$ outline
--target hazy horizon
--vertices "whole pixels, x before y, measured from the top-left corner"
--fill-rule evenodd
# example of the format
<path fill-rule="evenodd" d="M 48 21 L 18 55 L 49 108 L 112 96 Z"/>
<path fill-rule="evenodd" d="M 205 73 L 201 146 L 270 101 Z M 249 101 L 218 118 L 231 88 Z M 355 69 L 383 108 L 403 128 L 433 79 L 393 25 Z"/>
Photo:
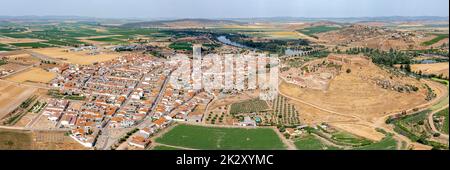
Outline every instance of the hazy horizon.
<path fill-rule="evenodd" d="M 364 17 L 407 16 L 437 16 L 448 17 L 449 9 L 449 0 L 313 0 L 232 0 L 133 0 L 121 1 L 95 0 L 41 0 L 37 1 L 31 0 L 15 0 L 2 2 L 0 9 L 0 16 L 77 16 L 103 18 L 214 18 L 252 18 L 275 17 L 294 17 L 317 18 L 341 18 Z"/>

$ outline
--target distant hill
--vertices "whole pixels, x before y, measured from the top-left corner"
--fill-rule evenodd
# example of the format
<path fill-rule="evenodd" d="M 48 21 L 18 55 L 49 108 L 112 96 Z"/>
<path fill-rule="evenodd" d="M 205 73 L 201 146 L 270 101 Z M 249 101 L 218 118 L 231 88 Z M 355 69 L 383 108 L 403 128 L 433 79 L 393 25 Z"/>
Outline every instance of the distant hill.
<path fill-rule="evenodd" d="M 140 22 L 123 24 L 122 27 L 133 28 L 141 28 L 160 27 L 181 28 L 192 28 L 209 27 L 213 26 L 230 25 L 236 25 L 245 24 L 242 22 L 235 21 L 229 20 L 225 20 L 203 19 L 179 19 L 177 20 L 170 20 L 152 21 Z"/>
<path fill-rule="evenodd" d="M 450 17 L 446 16 L 386 16 L 382 17 L 319 17 L 315 18 L 301 17 L 271 17 L 249 18 L 235 18 L 229 20 L 248 22 L 275 22 L 279 23 L 290 22 L 313 22 L 326 21 L 342 23 L 346 23 L 369 22 L 399 22 L 422 21 L 448 21 Z"/>
<path fill-rule="evenodd" d="M 421 49 L 426 47 L 421 45 L 421 42 L 428 40 L 430 36 L 422 32 L 404 31 L 400 31 L 383 27 L 363 25 L 364 24 L 354 24 L 338 30 L 320 33 L 316 34 L 319 38 L 321 40 L 333 45 L 341 45 L 351 47 L 366 47 L 379 49 L 384 50 L 388 50 L 391 48 L 399 50 L 414 49 Z"/>

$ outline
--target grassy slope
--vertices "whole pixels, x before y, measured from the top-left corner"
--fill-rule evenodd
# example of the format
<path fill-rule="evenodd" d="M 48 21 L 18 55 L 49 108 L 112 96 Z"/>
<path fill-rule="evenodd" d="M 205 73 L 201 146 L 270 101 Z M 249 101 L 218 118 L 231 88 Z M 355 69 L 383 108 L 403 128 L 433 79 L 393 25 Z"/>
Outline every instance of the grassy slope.
<path fill-rule="evenodd" d="M 388 136 L 382 139 L 381 141 L 368 145 L 356 148 L 354 149 L 357 150 L 396 150 L 397 145 L 397 141 L 396 140 L 391 137 L 393 136 L 388 135 Z"/>
<path fill-rule="evenodd" d="M 323 143 L 318 139 L 315 136 L 309 135 L 305 137 L 303 137 L 301 138 L 296 141 L 295 141 L 294 145 L 295 144 L 298 150 L 335 150 L 340 149 L 332 146 L 329 146 Z"/>

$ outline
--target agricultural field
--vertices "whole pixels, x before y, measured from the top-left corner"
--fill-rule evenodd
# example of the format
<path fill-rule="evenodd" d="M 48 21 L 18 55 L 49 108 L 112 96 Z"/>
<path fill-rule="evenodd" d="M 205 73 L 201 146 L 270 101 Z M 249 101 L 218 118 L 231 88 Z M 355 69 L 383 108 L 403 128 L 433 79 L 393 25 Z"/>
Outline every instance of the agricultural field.
<path fill-rule="evenodd" d="M 96 38 L 86 39 L 88 40 L 101 42 L 113 44 L 123 44 L 127 42 L 125 40 L 124 42 L 121 38 L 120 40 L 120 37 L 104 37 L 102 38 Z"/>
<path fill-rule="evenodd" d="M 32 42 L 30 43 L 12 43 L 11 45 L 18 47 L 22 47 L 37 48 L 42 48 L 51 47 L 53 46 L 45 43 L 37 42 Z"/>
<path fill-rule="evenodd" d="M 19 149 L 23 150 L 32 149 L 32 133 L 28 131 L 16 130 L 0 129 L 0 150 L 15 150 Z"/>
<path fill-rule="evenodd" d="M 314 27 L 310 27 L 298 30 L 297 31 L 301 33 L 312 37 L 317 37 L 313 34 L 316 34 L 326 32 L 332 31 L 340 29 L 340 27 L 332 26 L 312 26 Z"/>
<path fill-rule="evenodd" d="M 269 112 L 268 114 L 264 113 L 263 114 L 259 114 L 262 120 L 262 124 L 265 125 L 276 125 L 295 126 L 300 125 L 300 120 L 299 113 L 296 109 L 294 105 L 288 102 L 287 98 L 281 95 L 278 95 L 276 99 L 272 101 L 271 102 L 273 112 Z"/>
<path fill-rule="evenodd" d="M 192 50 L 192 45 L 191 43 L 181 42 L 175 42 L 171 44 L 170 43 L 169 48 L 176 50 L 184 50 L 188 51 Z"/>
<path fill-rule="evenodd" d="M 74 140 L 70 137 L 69 137 L 67 132 L 59 131 L 34 131 L 32 136 L 33 138 L 33 149 L 38 150 L 84 150 L 88 149 L 83 146 Z"/>
<path fill-rule="evenodd" d="M 430 75 L 432 74 L 438 76 L 443 75 L 440 77 L 444 78 L 448 78 L 449 76 L 449 62 L 444 62 L 440 63 L 424 64 L 412 64 L 411 66 L 411 70 L 417 73 L 417 72 L 421 72 L 423 74 Z"/>
<path fill-rule="evenodd" d="M 382 130 L 376 130 L 380 133 L 384 135 L 381 140 L 377 141 L 366 139 L 368 138 L 358 136 L 351 134 L 346 131 L 338 130 L 334 128 L 330 128 L 324 129 L 318 126 L 318 129 L 311 128 L 307 128 L 308 135 L 304 136 L 301 136 L 294 140 L 296 145 L 298 149 L 317 150 L 333 150 L 337 149 L 350 150 L 395 150 L 398 146 L 398 142 L 393 137 L 393 135 Z M 320 139 L 316 136 L 319 136 L 323 139 Z M 334 144 L 332 145 L 328 143 Z M 303 142 L 304 144 L 300 143 Z"/>
<path fill-rule="evenodd" d="M 54 45 L 57 46 L 72 46 L 87 45 L 76 38 L 78 37 L 82 37 L 104 35 L 108 35 L 107 33 L 99 32 L 93 29 L 85 28 L 78 24 L 63 24 L 61 23 L 56 25 L 49 25 L 43 26 L 37 25 L 29 26 L 35 30 L 26 32 L 14 32 L 0 33 L 3 36 L 18 39 L 37 39 L 42 40 L 44 44 L 39 43 L 37 44 L 17 44 L 17 46 L 26 47 L 32 46 L 36 48 L 41 47 Z"/>
<path fill-rule="evenodd" d="M 316 137 L 312 135 L 307 135 L 296 139 L 294 143 L 298 150 L 338 150 L 339 148 L 325 144 L 321 140 Z"/>
<path fill-rule="evenodd" d="M 14 50 L 8 47 L 8 46 L 4 44 L 0 44 L 0 51 L 11 51 Z"/>
<path fill-rule="evenodd" d="M 116 53 L 102 53 L 94 55 L 87 54 L 89 53 L 85 51 L 75 52 L 66 52 L 66 49 L 62 48 L 45 48 L 43 49 L 33 49 L 33 52 L 47 56 L 53 58 L 62 60 L 74 64 L 79 64 L 83 65 L 92 64 L 98 62 L 102 62 L 111 60 L 116 58 L 120 55 Z"/>
<path fill-rule="evenodd" d="M 24 101 L 31 96 L 37 90 L 34 88 L 27 87 L 21 86 L 17 86 L 16 84 L 8 82 L 0 81 L 0 118 L 2 118 L 7 114 L 14 110 L 16 108 Z"/>
<path fill-rule="evenodd" d="M 156 139 L 156 142 L 168 145 L 197 149 L 232 149 L 245 150 L 260 149 L 264 150 L 285 149 L 285 147 L 273 129 L 265 128 L 243 129 L 245 128 L 231 128 L 209 127 L 186 125 L 178 125 L 161 137 Z"/>
<path fill-rule="evenodd" d="M 99 26 L 93 26 L 85 24 L 75 23 L 60 23 L 53 25 L 30 25 L 28 29 L 21 29 L 13 30 L 1 29 L 0 36 L 4 37 L 6 44 L 19 43 L 34 43 L 32 44 L 16 44 L 17 46 L 24 47 L 33 47 L 35 48 L 47 46 L 67 46 L 76 47 L 84 45 L 91 45 L 90 41 L 117 44 L 125 44 L 127 39 L 137 38 L 138 36 L 142 36 L 152 38 L 165 38 L 171 36 L 168 34 L 158 29 L 123 28 L 106 28 Z"/>
<path fill-rule="evenodd" d="M 40 68 L 31 68 L 31 69 L 14 75 L 7 78 L 7 80 L 20 83 L 28 82 L 37 83 L 47 83 L 49 82 L 56 77 L 56 73 L 46 71 Z"/>
<path fill-rule="evenodd" d="M 252 99 L 250 100 L 244 101 L 239 103 L 235 103 L 231 105 L 230 112 L 231 115 L 235 115 L 241 113 L 254 113 L 258 112 L 267 111 L 269 108 L 266 102 L 266 101 L 261 100 L 257 99 Z"/>
<path fill-rule="evenodd" d="M 42 42 L 46 40 L 35 39 L 29 38 L 14 38 L 2 36 L 0 36 L 0 44 L 5 44 L 22 43 L 27 43 Z"/>
<path fill-rule="evenodd" d="M 332 133 L 331 139 L 337 143 L 343 145 L 356 146 L 364 146 L 372 144 L 373 142 L 367 139 L 360 137 L 354 135 L 346 132 L 340 131 L 338 132 Z"/>
<path fill-rule="evenodd" d="M 227 110 L 228 109 L 226 108 L 230 106 L 224 106 L 224 107 L 217 108 L 216 110 L 210 112 L 206 118 L 206 122 L 212 124 L 228 124 L 228 125 L 232 124 L 232 118 L 230 115 L 226 114 Z"/>
<path fill-rule="evenodd" d="M 22 102 L 21 104 L 12 111 L 5 116 L 1 121 L 3 125 L 13 126 L 18 122 L 22 119 L 21 118 L 25 116 L 28 112 L 29 107 L 35 106 L 34 105 L 35 100 L 36 102 L 37 96 L 32 96 Z"/>
<path fill-rule="evenodd" d="M 375 143 L 360 147 L 354 148 L 354 150 L 396 150 L 397 148 L 398 142 L 391 136 L 393 135 L 388 134 L 387 136 L 380 141 Z"/>
<path fill-rule="evenodd" d="M 305 38 L 305 37 L 301 35 L 297 32 L 285 31 L 279 30 L 281 31 L 259 32 L 251 33 L 247 33 L 248 35 L 261 38 L 274 39 L 287 40 L 292 39 L 296 39 Z"/>
<path fill-rule="evenodd" d="M 348 132 L 354 135 L 363 137 L 373 141 L 381 141 L 385 136 L 385 134 L 381 133 L 372 127 L 366 125 L 353 123 L 330 123 L 331 126 L 340 130 Z"/>
<path fill-rule="evenodd" d="M 449 38 L 449 34 L 435 34 L 436 37 L 428 41 L 423 42 L 422 45 L 427 46 L 433 45 L 434 44 L 444 39 Z"/>

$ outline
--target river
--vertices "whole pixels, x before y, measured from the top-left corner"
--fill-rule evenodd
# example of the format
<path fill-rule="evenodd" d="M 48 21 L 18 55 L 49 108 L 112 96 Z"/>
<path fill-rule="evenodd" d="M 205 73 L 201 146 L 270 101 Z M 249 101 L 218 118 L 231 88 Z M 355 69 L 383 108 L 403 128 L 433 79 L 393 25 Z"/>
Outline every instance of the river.
<path fill-rule="evenodd" d="M 249 47 L 248 47 L 244 45 L 234 42 L 233 42 L 229 39 L 225 37 L 227 36 L 220 36 L 216 38 L 218 39 L 217 40 L 225 44 L 237 47 L 243 48 L 254 49 Z"/>

